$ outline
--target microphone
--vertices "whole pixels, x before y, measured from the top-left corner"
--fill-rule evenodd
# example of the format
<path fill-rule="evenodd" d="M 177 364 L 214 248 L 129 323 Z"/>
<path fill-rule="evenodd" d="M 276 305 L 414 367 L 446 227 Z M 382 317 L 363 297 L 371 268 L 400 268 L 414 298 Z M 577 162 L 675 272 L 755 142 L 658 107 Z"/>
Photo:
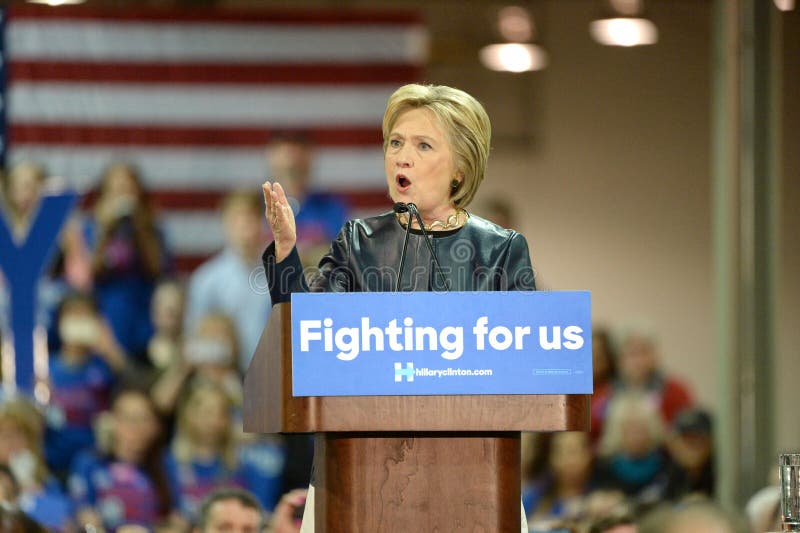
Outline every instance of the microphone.
<path fill-rule="evenodd" d="M 396 279 L 395 292 L 399 292 L 400 288 L 403 270 L 404 269 L 405 259 L 409 239 L 411 224 L 411 216 L 409 213 L 409 223 L 407 224 L 400 260 L 399 259 L 398 273 Z M 408 205 L 402 202 L 397 202 L 393 204 L 393 209 L 396 214 L 408 213 L 409 211 Z"/>
<path fill-rule="evenodd" d="M 415 216 L 423 234 L 424 239 L 431 255 L 437 272 L 443 281 L 446 291 L 450 292 L 450 285 L 441 267 L 431 242 L 431 238 L 427 232 L 416 205 L 413 203 L 408 203 L 405 208 L 411 213 L 409 214 Z M 411 220 L 409 219 L 408 229 L 411 225 Z"/>

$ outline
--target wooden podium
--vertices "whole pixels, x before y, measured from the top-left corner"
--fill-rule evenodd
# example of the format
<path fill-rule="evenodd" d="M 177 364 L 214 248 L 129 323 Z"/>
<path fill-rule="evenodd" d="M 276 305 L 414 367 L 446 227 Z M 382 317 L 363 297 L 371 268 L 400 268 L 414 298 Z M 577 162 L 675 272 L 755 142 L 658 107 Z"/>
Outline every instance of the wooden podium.
<path fill-rule="evenodd" d="M 357 533 L 429 531 L 452 532 L 459 531 L 520 532 L 520 431 L 588 431 L 590 416 L 590 395 L 491 395 L 423 396 L 293 397 L 292 392 L 291 304 L 275 305 L 245 377 L 244 426 L 245 432 L 274 433 L 315 433 L 315 531 Z"/>

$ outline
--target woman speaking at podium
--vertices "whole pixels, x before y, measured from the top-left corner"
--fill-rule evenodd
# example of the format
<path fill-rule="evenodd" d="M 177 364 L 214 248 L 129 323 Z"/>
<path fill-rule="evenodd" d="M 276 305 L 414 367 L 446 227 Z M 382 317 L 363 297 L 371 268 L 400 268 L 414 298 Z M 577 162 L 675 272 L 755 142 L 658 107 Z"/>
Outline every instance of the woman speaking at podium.
<path fill-rule="evenodd" d="M 262 187 L 266 206 L 266 216 L 275 240 L 265 251 L 263 259 L 273 304 L 288 301 L 292 292 L 421 291 L 446 290 L 467 291 L 535 290 L 534 275 L 525 238 L 515 231 L 502 228 L 464 210 L 474 197 L 484 177 L 490 146 L 491 126 L 485 110 L 477 100 L 463 91 L 445 86 L 404 85 L 389 98 L 382 125 L 385 168 L 389 196 L 395 202 L 395 209 L 375 217 L 348 221 L 320 262 L 318 273 L 307 283 L 297 251 L 294 213 L 280 183 L 265 182 Z"/>
<path fill-rule="evenodd" d="M 445 86 L 411 84 L 400 87 L 389 98 L 382 125 L 385 171 L 389 195 L 395 203 L 392 211 L 371 218 L 351 220 L 344 225 L 328 253 L 320 260 L 318 272 L 307 282 L 297 250 L 294 214 L 281 184 L 267 181 L 262 186 L 266 206 L 265 215 L 275 238 L 262 257 L 273 303 L 288 302 L 292 292 L 423 291 L 485 291 L 536 290 L 526 239 L 515 231 L 501 227 L 466 211 L 484 178 L 490 147 L 491 128 L 488 116 L 482 105 L 466 92 Z M 309 520 L 304 520 L 303 531 L 309 531 Z"/>

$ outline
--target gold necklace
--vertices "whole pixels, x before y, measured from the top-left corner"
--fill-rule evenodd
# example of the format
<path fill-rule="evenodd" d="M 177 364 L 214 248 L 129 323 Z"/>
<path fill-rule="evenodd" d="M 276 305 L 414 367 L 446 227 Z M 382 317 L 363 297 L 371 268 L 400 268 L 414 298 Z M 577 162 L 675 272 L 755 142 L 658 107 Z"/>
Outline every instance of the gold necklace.
<path fill-rule="evenodd" d="M 429 232 L 436 228 L 440 231 L 445 231 L 449 229 L 453 229 L 461 226 L 469 218 L 469 214 L 462 208 L 457 208 L 454 214 L 449 215 L 445 222 L 439 220 L 435 220 L 428 225 L 424 225 L 424 229 Z M 405 227 L 408 223 L 404 215 L 409 216 L 405 214 L 396 213 L 396 216 L 399 222 Z M 461 217 L 463 214 L 463 222 L 462 224 Z"/>

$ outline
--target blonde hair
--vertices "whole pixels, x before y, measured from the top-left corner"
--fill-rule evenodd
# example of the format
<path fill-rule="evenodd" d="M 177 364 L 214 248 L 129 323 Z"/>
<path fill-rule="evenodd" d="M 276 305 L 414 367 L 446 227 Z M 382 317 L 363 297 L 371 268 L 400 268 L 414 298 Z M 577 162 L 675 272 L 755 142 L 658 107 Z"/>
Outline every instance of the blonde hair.
<path fill-rule="evenodd" d="M 386 152 L 391 131 L 401 114 L 412 109 L 424 108 L 433 112 L 446 133 L 453 156 L 453 164 L 458 174 L 462 176 L 462 180 L 451 194 L 451 200 L 456 207 L 465 207 L 472 201 L 484 177 L 490 148 L 491 132 L 490 120 L 483 106 L 472 96 L 461 90 L 441 85 L 429 85 L 409 84 L 399 88 L 389 98 L 383 120 L 382 128 L 384 153 Z"/>
<path fill-rule="evenodd" d="M 194 450 L 188 428 L 189 420 L 189 411 L 200 394 L 215 394 L 224 399 L 225 403 L 230 415 L 234 407 L 234 403 L 223 387 L 210 380 L 200 379 L 192 381 L 185 391 L 176 410 L 176 430 L 172 445 L 172 450 L 177 461 L 184 464 L 189 463 L 194 459 Z M 227 467 L 233 469 L 236 465 L 236 459 L 235 442 L 232 427 L 230 427 L 221 442 L 220 450 L 223 460 Z"/>
<path fill-rule="evenodd" d="M 28 449 L 36 459 L 35 477 L 38 482 L 43 482 L 50 476 L 43 457 L 44 420 L 41 414 L 32 403 L 20 397 L 14 397 L 0 401 L 0 423 L 12 424 L 24 435 L 28 445 Z"/>
<path fill-rule="evenodd" d="M 608 406 L 607 418 L 604 425 L 603 434 L 599 446 L 599 455 L 606 457 L 610 456 L 620 451 L 621 447 L 624 422 L 633 419 L 644 421 L 648 430 L 650 439 L 654 447 L 663 443 L 664 433 L 664 425 L 659 412 L 647 395 L 634 391 L 623 391 L 615 394 Z"/>

